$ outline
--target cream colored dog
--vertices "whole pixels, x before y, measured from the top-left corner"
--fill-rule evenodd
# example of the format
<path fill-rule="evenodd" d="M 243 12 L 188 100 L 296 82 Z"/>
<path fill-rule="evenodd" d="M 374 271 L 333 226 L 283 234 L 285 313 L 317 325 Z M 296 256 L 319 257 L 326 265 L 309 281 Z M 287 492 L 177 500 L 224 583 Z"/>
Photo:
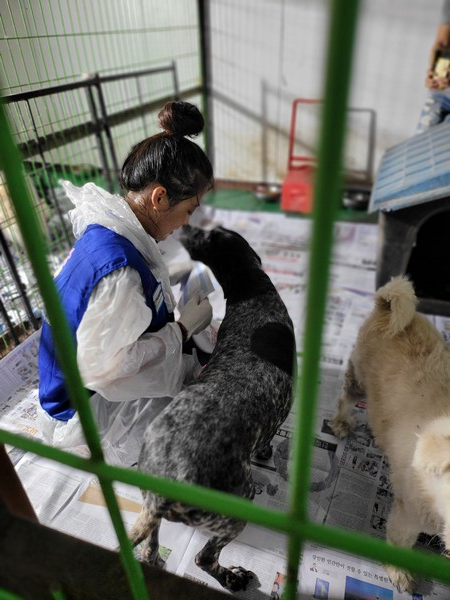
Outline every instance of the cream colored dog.
<path fill-rule="evenodd" d="M 440 535 L 448 552 L 450 548 L 450 350 L 439 333 L 427 319 L 416 312 L 417 300 L 411 283 L 405 278 L 397 277 L 376 292 L 374 309 L 361 328 L 347 369 L 344 386 L 339 398 L 337 414 L 332 424 L 335 434 L 342 438 L 352 431 L 355 423 L 350 415 L 356 401 L 364 396 L 367 400 L 368 421 L 377 444 L 389 460 L 394 499 L 386 527 L 387 543 L 404 547 L 412 547 L 421 532 Z M 385 566 L 391 580 L 399 590 L 414 591 L 414 578 L 410 573 L 393 566 Z"/>

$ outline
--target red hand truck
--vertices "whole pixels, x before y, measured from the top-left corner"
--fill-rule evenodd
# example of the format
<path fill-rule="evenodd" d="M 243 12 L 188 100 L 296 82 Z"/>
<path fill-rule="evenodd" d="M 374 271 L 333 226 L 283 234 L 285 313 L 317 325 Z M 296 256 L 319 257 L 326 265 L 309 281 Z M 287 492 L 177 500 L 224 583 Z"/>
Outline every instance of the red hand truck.
<path fill-rule="evenodd" d="M 298 98 L 293 101 L 289 142 L 288 169 L 287 173 L 282 184 L 281 199 L 281 206 L 282 210 L 305 213 L 312 213 L 313 203 L 313 182 L 315 171 L 316 161 L 315 157 L 295 155 L 294 153 L 296 124 L 297 116 L 297 108 L 299 104 L 316 104 L 321 102 L 321 100 Z"/>
<path fill-rule="evenodd" d="M 298 104 L 320 104 L 323 100 L 299 98 L 293 101 L 289 142 L 288 170 L 282 184 L 281 197 L 281 210 L 304 213 L 311 213 L 313 209 L 313 194 L 314 180 L 317 162 L 316 157 L 298 155 L 294 154 Z M 361 206 L 366 206 L 372 185 L 375 139 L 376 117 L 374 109 L 349 108 L 348 111 L 354 113 L 364 113 L 368 121 L 368 132 L 367 163 L 362 170 L 358 170 L 353 174 L 354 180 L 350 177 L 350 173 L 346 174 L 343 192 L 349 196 L 348 201 L 355 197 L 354 203 L 362 194 L 364 202 L 357 200 Z"/>

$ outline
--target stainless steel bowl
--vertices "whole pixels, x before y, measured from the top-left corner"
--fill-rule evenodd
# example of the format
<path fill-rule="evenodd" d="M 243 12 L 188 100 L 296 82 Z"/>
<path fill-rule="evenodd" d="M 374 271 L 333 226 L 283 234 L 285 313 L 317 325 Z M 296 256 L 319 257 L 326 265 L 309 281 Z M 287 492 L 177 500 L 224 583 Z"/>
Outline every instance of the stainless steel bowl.
<path fill-rule="evenodd" d="M 281 187 L 279 184 L 275 184 L 263 183 L 265 184 L 260 184 L 255 187 L 254 192 L 255 195 L 258 200 L 269 202 L 272 201 L 276 201 L 280 198 L 281 192 Z"/>

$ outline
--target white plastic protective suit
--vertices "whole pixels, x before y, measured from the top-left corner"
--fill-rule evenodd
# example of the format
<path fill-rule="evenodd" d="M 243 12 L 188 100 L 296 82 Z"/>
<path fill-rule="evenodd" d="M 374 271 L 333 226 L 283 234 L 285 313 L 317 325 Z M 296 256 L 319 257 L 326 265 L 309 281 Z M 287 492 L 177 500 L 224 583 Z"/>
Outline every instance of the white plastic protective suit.
<path fill-rule="evenodd" d="M 191 379 L 201 367 L 195 355 L 182 354 L 181 331 L 176 323 L 169 323 L 156 333 L 144 333 L 152 321 L 152 311 L 146 304 L 139 273 L 126 266 L 104 277 L 92 292 L 87 308 L 77 331 L 77 362 L 85 387 L 96 392 L 91 401 L 101 436 L 120 444 L 138 420 L 148 422 L 170 401 L 162 399 L 177 395 L 185 381 Z M 155 241 L 143 228 L 122 196 L 111 194 L 90 182 L 79 189 L 66 180 L 62 184 L 75 208 L 69 212 L 75 237 L 79 239 L 90 224 L 100 224 L 127 238 L 143 256 L 156 279 L 161 282 L 165 300 L 169 313 L 175 309 L 175 302 L 170 286 L 168 270 Z M 80 443 L 72 433 L 68 438 L 64 430 L 78 429 L 74 423 L 57 422 L 45 413 L 47 424 L 45 438 L 53 444 L 67 447 Z M 119 406 L 110 403 L 124 403 Z M 151 398 L 160 400 L 149 402 Z"/>

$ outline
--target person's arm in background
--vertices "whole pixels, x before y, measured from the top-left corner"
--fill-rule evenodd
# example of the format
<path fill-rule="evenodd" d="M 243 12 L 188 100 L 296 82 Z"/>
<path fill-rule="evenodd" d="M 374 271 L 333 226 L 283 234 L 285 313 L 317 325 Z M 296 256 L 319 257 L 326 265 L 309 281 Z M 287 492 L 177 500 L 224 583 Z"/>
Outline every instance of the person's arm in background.
<path fill-rule="evenodd" d="M 440 21 L 437 31 L 435 40 L 431 48 L 428 71 L 425 84 L 428 89 L 441 89 L 449 86 L 450 82 L 449 77 L 436 78 L 434 72 L 434 67 L 436 55 L 436 52 L 441 49 L 450 48 L 450 0 L 443 0 Z"/>
<path fill-rule="evenodd" d="M 0 444 L 0 500 L 4 502 L 8 510 L 16 516 L 34 521 L 38 521 L 36 514 L 18 476 L 5 448 L 3 444 Z"/>

